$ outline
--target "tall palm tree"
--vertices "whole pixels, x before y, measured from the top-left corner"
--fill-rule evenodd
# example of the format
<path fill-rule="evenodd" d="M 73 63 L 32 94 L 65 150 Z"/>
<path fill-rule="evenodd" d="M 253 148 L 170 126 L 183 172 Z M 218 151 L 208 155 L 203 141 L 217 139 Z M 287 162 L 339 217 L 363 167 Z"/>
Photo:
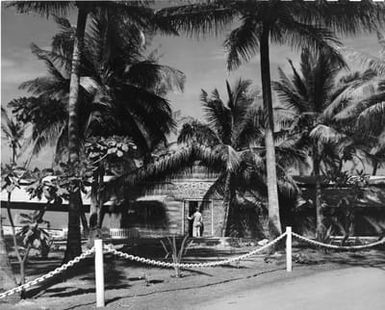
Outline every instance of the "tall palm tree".
<path fill-rule="evenodd" d="M 18 156 L 18 151 L 22 146 L 22 141 L 24 137 L 25 131 L 25 125 L 21 122 L 13 119 L 9 117 L 6 110 L 2 106 L 1 110 L 2 122 L 1 127 L 3 135 L 4 133 L 4 138 L 8 140 L 9 146 L 12 151 L 11 164 L 16 166 L 16 160 Z"/>
<path fill-rule="evenodd" d="M 365 71 L 372 71 L 375 75 L 373 78 L 365 82 L 349 106 L 345 107 L 337 116 L 341 121 L 350 121 L 355 123 L 357 131 L 362 132 L 362 138 L 368 147 L 367 156 L 371 162 L 373 167 L 372 175 L 375 175 L 379 165 L 384 162 L 385 154 L 385 87 L 385 38 L 381 32 L 377 30 L 377 36 L 378 42 L 381 48 L 379 56 L 369 55 L 353 49 L 345 48 L 343 50 L 345 55 L 348 60 L 352 60 L 361 64 Z"/>
<path fill-rule="evenodd" d="M 241 158 L 245 148 L 248 149 L 249 145 L 257 134 L 257 129 L 250 126 L 252 121 L 251 108 L 253 100 L 248 93 L 252 81 L 238 80 L 232 88 L 227 80 L 226 84 L 228 100 L 226 105 L 222 100 L 217 89 L 213 91 L 211 97 L 202 89 L 201 100 L 206 114 L 207 124 L 195 121 L 184 124 L 178 138 L 178 143 L 199 143 L 213 148 L 218 152 L 222 153 L 224 160 L 223 170 L 212 188 L 207 192 L 211 193 L 218 190 L 218 188 L 223 188 L 223 201 L 224 217 L 222 225 L 221 235 L 224 236 L 229 233 L 228 220 L 231 208 L 235 203 L 235 179 L 240 169 Z"/>
<path fill-rule="evenodd" d="M 223 196 L 224 217 L 222 227 L 222 237 L 230 233 L 229 219 L 235 215 L 236 195 L 246 191 L 241 186 L 247 186 L 248 192 L 253 191 L 259 192 L 259 196 L 265 197 L 265 178 L 266 173 L 262 158 L 266 156 L 263 139 L 266 128 L 264 124 L 265 115 L 255 101 L 250 91 L 251 81 L 239 79 L 232 87 L 226 82 L 228 100 L 225 105 L 216 88 L 210 96 L 202 89 L 201 100 L 205 112 L 207 123 L 195 121 L 184 124 L 178 138 L 178 143 L 192 143 L 212 147 L 216 153 L 220 154 L 223 161 L 222 169 L 220 169 L 218 179 L 208 191 L 207 196 L 219 191 Z M 288 148 L 289 144 L 282 144 L 283 140 L 276 140 L 280 155 L 284 152 L 286 156 L 295 154 L 292 148 Z M 282 166 L 284 157 L 280 156 L 277 163 L 281 169 L 279 175 L 284 176 L 283 170 L 288 166 Z M 248 184 L 250 180 L 255 181 L 254 185 Z M 285 158 L 287 164 L 289 157 Z"/>
<path fill-rule="evenodd" d="M 321 206 L 321 163 L 327 164 L 331 155 L 331 163 L 335 160 L 334 152 L 341 153 L 352 152 L 354 141 L 352 135 L 355 129 L 348 123 L 338 122 L 334 117 L 340 112 L 341 107 L 349 104 L 354 90 L 359 87 L 362 82 L 362 77 L 356 76 L 349 78 L 345 76 L 338 78 L 344 68 L 334 61 L 327 52 L 312 53 L 306 49 L 301 54 L 300 69 L 299 73 L 290 60 L 293 75 L 289 77 L 279 68 L 280 78 L 278 82 L 274 82 L 273 86 L 276 91 L 281 102 L 285 107 L 294 113 L 291 130 L 301 135 L 301 143 L 302 147 L 308 148 L 312 157 L 313 167 L 312 173 L 315 177 L 315 200 L 317 237 L 322 238 L 324 230 L 324 221 Z M 342 170 L 342 159 L 338 168 Z M 374 76 L 370 74 L 367 78 Z"/>
<path fill-rule="evenodd" d="M 169 91 L 183 91 L 184 81 L 184 74 L 178 70 L 158 63 L 159 59 L 155 51 L 146 56 L 146 47 L 141 43 L 140 32 L 130 25 L 107 21 L 104 16 L 92 15 L 91 23 L 92 27 L 86 32 L 86 42 L 83 49 L 85 59 L 81 69 L 79 121 L 79 137 L 82 142 L 89 136 L 110 136 L 114 134 L 130 136 L 143 154 L 149 153 L 155 145 L 166 140 L 166 136 L 174 126 L 169 103 L 165 97 Z M 9 104 L 20 121 L 33 124 L 32 144 L 34 153 L 38 153 L 49 141 L 55 145 L 57 160 L 61 159 L 63 151 L 67 151 L 67 122 L 68 116 L 66 104 L 70 79 L 70 63 L 66 55 L 71 53 L 72 40 L 75 30 L 65 18 L 55 18 L 61 30 L 53 39 L 51 51 L 41 49 L 33 43 L 31 48 L 36 57 L 47 65 L 48 75 L 21 83 L 20 88 L 31 93 L 32 97 L 15 99 Z"/>
<path fill-rule="evenodd" d="M 77 8 L 77 23 L 72 54 L 70 82 L 68 105 L 68 162 L 75 165 L 79 162 L 79 149 L 80 149 L 78 137 L 79 133 L 78 114 L 78 102 L 80 79 L 80 73 L 81 55 L 88 15 L 90 12 L 102 10 L 112 12 L 119 15 L 123 15 L 129 20 L 141 26 L 154 26 L 153 10 L 147 7 L 147 3 L 144 1 L 125 2 L 117 1 L 48 1 L 18 1 L 10 4 L 20 12 L 24 13 L 35 12 L 47 17 L 53 14 L 58 15 L 66 14 L 70 9 Z M 68 239 L 65 260 L 73 258 L 81 253 L 79 212 L 81 200 L 80 191 L 71 193 L 69 200 Z M 171 28 L 164 23 L 156 23 L 157 27 L 168 32 Z"/>
<path fill-rule="evenodd" d="M 344 34 L 356 34 L 362 31 L 373 30 L 375 22 L 384 21 L 384 16 L 379 13 L 384 11 L 383 7 L 378 6 L 367 0 L 353 3 L 346 1 L 331 4 L 322 0 L 310 3 L 297 0 L 287 2 L 278 0 L 266 1 L 258 1 L 254 0 L 242 1 L 237 0 L 229 1 L 217 0 L 162 9 L 157 13 L 160 17 L 170 21 L 177 29 L 192 34 L 198 34 L 217 33 L 235 20 L 240 21 L 241 25 L 232 31 L 224 43 L 228 53 L 228 69 L 234 69 L 240 65 L 242 60 L 247 61 L 259 51 L 260 55 L 261 73 L 264 106 L 267 112 L 267 122 L 265 140 L 267 151 L 268 190 L 270 229 L 273 236 L 281 233 L 278 205 L 277 182 L 275 164 L 275 154 L 273 138 L 274 124 L 270 77 L 269 42 L 288 45 L 295 48 L 310 47 L 314 49 L 330 49 L 332 54 L 339 56 L 329 46 L 338 42 L 328 28 Z"/>
<path fill-rule="evenodd" d="M 110 136 L 116 134 L 132 137 L 142 155 L 148 155 L 157 144 L 166 141 L 166 136 L 174 126 L 170 105 L 164 97 L 171 90 L 183 91 L 184 74 L 176 69 L 158 64 L 158 56 L 153 52 L 144 57 L 146 47 L 141 40 L 142 31 L 130 24 L 126 24 L 101 12 L 91 14 L 90 28 L 86 33 L 83 54 L 85 59 L 80 68 L 81 77 L 79 99 L 80 104 L 79 111 L 80 142 L 91 136 Z M 55 144 L 57 159 L 62 158 L 63 152 L 67 151 L 68 140 L 66 135 L 68 115 L 66 105 L 68 94 L 70 64 L 66 55 L 70 55 L 75 28 L 65 18 L 55 18 L 61 30 L 53 39 L 51 51 L 43 50 L 32 44 L 32 52 L 47 65 L 48 75 L 23 83 L 21 87 L 36 96 L 16 99 L 10 103 L 18 118 L 24 122 L 33 124 L 33 137 L 34 152 L 38 153 L 44 145 L 50 142 Z"/>

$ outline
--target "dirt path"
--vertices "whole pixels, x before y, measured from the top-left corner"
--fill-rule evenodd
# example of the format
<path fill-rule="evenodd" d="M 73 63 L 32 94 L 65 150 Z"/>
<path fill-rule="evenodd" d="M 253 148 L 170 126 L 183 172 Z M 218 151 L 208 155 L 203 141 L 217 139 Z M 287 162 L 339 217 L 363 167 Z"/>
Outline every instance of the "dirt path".
<path fill-rule="evenodd" d="M 361 267 L 355 267 L 318 273 L 300 278 L 288 278 L 283 281 L 275 282 L 256 289 L 247 291 L 224 298 L 211 301 L 193 308 L 204 310 L 248 309 L 293 310 L 303 309 L 322 310 L 326 309 L 331 310 L 336 309 L 363 310 L 367 309 L 376 310 L 381 310 L 385 309 L 385 268 Z"/>

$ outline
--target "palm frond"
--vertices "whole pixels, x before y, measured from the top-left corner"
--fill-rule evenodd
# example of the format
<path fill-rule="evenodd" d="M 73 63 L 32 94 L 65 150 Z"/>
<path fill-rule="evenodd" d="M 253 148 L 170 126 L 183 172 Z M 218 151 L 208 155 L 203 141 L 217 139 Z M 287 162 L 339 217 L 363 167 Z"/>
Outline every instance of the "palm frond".
<path fill-rule="evenodd" d="M 300 113 L 308 110 L 308 104 L 306 99 L 308 94 L 306 89 L 304 87 L 303 92 L 297 89 L 293 82 L 289 79 L 281 69 L 279 69 L 280 80 L 272 83 L 272 87 L 277 93 L 281 103 L 289 109 Z"/>
<path fill-rule="evenodd" d="M 385 75 L 385 59 L 380 58 L 363 52 L 361 52 L 351 48 L 344 48 L 342 49 L 346 58 L 351 61 L 358 62 L 359 64 L 376 72 L 380 75 Z"/>
<path fill-rule="evenodd" d="M 149 89 L 156 89 L 158 88 L 163 90 L 162 93 L 166 93 L 174 90 L 182 92 L 184 90 L 185 76 L 182 72 L 178 70 L 168 66 L 160 65 L 151 61 L 144 61 L 142 62 L 136 63 L 129 67 L 127 74 L 128 80 L 135 85 L 141 86 L 141 87 Z"/>
<path fill-rule="evenodd" d="M 313 26 L 309 24 L 301 23 L 293 19 L 293 16 L 281 14 L 280 19 L 277 25 L 277 29 L 280 29 L 278 34 L 272 35 L 272 37 L 278 44 L 286 44 L 296 49 L 300 49 L 305 48 L 309 49 L 314 53 L 321 51 L 325 54 L 327 53 L 329 57 L 329 61 L 331 61 L 335 64 L 342 67 L 346 66 L 342 56 L 335 47 L 341 45 L 341 42 L 335 37 L 334 33 L 325 28 Z"/>
<path fill-rule="evenodd" d="M 330 143 L 336 144 L 340 143 L 347 138 L 346 135 L 343 134 L 339 132 L 333 128 L 323 124 L 318 124 L 310 133 L 310 137 L 320 142 L 325 144 Z"/>
<path fill-rule="evenodd" d="M 229 145 L 224 146 L 224 147 L 226 150 L 223 155 L 223 159 L 226 163 L 226 167 L 227 171 L 231 173 L 238 169 L 241 162 L 240 154 Z"/>
<path fill-rule="evenodd" d="M 224 195 L 225 189 L 225 182 L 227 174 L 228 173 L 221 173 L 214 182 L 209 188 L 204 195 L 202 199 L 203 200 L 207 200 L 212 199 L 212 197 L 217 195 L 221 197 L 225 196 Z"/>
<path fill-rule="evenodd" d="M 209 34 L 218 35 L 229 23 L 233 21 L 235 10 L 224 3 L 214 3 L 197 4 L 193 4 L 170 7 L 162 9 L 156 12 L 156 19 L 160 21 L 165 21 L 171 24 L 172 27 L 178 31 L 184 32 L 190 35 L 203 36 Z"/>
<path fill-rule="evenodd" d="M 376 31 L 379 26 L 383 26 L 385 21 L 384 12 L 384 7 L 381 3 L 377 3 L 369 0 L 364 0 L 352 3 L 351 1 L 344 0 L 333 3 L 326 1 L 318 1 L 315 7 L 317 12 L 314 16 L 314 22 L 321 22 L 326 28 L 333 29 L 337 34 L 348 35 L 354 35 Z"/>
<path fill-rule="evenodd" d="M 70 10 L 74 7 L 74 1 L 17 1 L 13 1 L 7 4 L 8 7 L 14 7 L 20 13 L 26 13 L 28 14 L 34 12 L 47 18 L 53 15 L 64 16 L 62 15 L 67 15 Z"/>
<path fill-rule="evenodd" d="M 207 93 L 202 90 L 201 100 L 205 114 L 207 120 L 212 129 L 215 130 L 222 141 L 229 140 L 231 139 L 232 131 L 232 118 L 230 109 L 226 107 L 221 99 L 217 90 L 214 90 L 210 98 L 207 97 Z"/>
<path fill-rule="evenodd" d="M 259 50 L 259 40 L 261 33 L 261 25 L 252 17 L 248 16 L 243 18 L 242 25 L 232 31 L 225 41 L 224 46 L 227 52 L 227 67 L 230 71 L 235 69 L 239 67 L 243 61 L 248 62 Z"/>
<path fill-rule="evenodd" d="M 375 135 L 379 135 L 383 131 L 385 127 L 385 101 L 379 102 L 372 105 L 360 113 L 358 117 L 357 122 L 359 128 L 363 128 L 367 133 L 371 133 Z"/>
<path fill-rule="evenodd" d="M 195 142 L 201 144 L 212 146 L 220 143 L 220 140 L 216 133 L 213 131 L 211 127 L 196 120 L 194 120 L 191 122 L 183 124 L 181 131 L 180 131 L 177 139 L 178 143 L 188 143 Z"/>

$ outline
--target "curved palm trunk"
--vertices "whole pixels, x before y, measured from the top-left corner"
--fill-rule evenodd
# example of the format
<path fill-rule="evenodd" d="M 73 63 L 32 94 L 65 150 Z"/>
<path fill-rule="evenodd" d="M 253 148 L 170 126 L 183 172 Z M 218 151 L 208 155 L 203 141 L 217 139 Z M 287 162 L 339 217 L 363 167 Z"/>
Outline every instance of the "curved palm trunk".
<path fill-rule="evenodd" d="M 90 209 L 89 228 L 90 230 L 89 239 L 92 243 L 94 238 L 98 237 L 98 230 L 102 228 L 103 216 L 103 193 L 102 191 L 104 179 L 104 167 L 99 167 L 94 174 L 93 178 L 94 178 L 93 182 L 91 186 L 91 202 Z"/>
<path fill-rule="evenodd" d="M 16 280 L 13 273 L 12 268 L 10 263 L 5 241 L 3 230 L 1 214 L 0 215 L 0 285 L 0 294 L 3 290 L 5 291 L 11 289 L 16 286 Z M 19 301 L 21 295 L 15 294 L 6 299 L 6 302 L 11 302 L 13 303 Z"/>
<path fill-rule="evenodd" d="M 320 240 L 323 238 L 325 230 L 324 224 L 324 216 L 322 210 L 321 199 L 322 191 L 321 187 L 320 168 L 320 157 L 318 148 L 315 144 L 315 146 L 313 146 L 313 173 L 315 177 L 315 197 L 316 221 L 316 238 Z"/>
<path fill-rule="evenodd" d="M 69 153 L 69 164 L 77 164 L 79 160 L 79 141 L 78 118 L 78 100 L 80 77 L 80 58 L 83 45 L 85 29 L 88 12 L 87 13 L 86 3 L 82 2 L 77 2 L 78 8 L 78 14 L 76 34 L 74 42 L 70 87 L 68 110 L 69 111 L 68 128 L 68 135 L 69 141 L 68 145 Z M 64 260 L 67 261 L 81 254 L 80 214 L 81 204 L 81 199 L 80 190 L 70 194 L 68 214 L 68 232 L 66 252 Z"/>
<path fill-rule="evenodd" d="M 376 176 L 378 167 L 378 162 L 379 161 L 375 160 L 374 159 L 373 164 L 372 176 Z"/>
<path fill-rule="evenodd" d="M 223 224 L 221 228 L 221 236 L 224 237 L 227 235 L 228 231 L 228 222 L 231 204 L 232 195 L 231 184 L 231 175 L 229 172 L 226 177 L 225 184 L 223 202 L 224 216 L 223 220 Z"/>
<path fill-rule="evenodd" d="M 276 164 L 275 150 L 273 133 L 274 131 L 274 119 L 272 103 L 271 83 L 270 72 L 269 47 L 269 29 L 266 24 L 260 39 L 260 55 L 261 75 L 263 95 L 263 101 L 265 112 L 267 113 L 267 117 L 265 135 L 266 159 L 267 180 L 268 200 L 269 233 L 271 238 L 278 236 L 282 233 L 279 210 L 278 189 L 277 185 Z"/>
<path fill-rule="evenodd" d="M 25 264 L 27 260 L 31 248 L 31 244 L 29 244 L 23 257 L 22 256 L 19 249 L 17 242 L 15 225 L 13 219 L 10 202 L 11 202 L 11 193 L 8 193 L 7 208 L 8 218 L 11 226 L 14 249 L 17 258 L 19 263 L 20 271 L 20 283 L 18 284 L 22 285 L 25 284 Z M 25 291 L 23 289 L 20 293 L 20 298 L 24 298 Z"/>

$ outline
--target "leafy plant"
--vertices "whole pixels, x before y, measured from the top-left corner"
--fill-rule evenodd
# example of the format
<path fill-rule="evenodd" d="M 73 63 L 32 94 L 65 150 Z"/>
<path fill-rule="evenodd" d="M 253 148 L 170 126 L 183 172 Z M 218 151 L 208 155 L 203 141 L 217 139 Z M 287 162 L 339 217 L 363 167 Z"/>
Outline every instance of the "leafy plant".
<path fill-rule="evenodd" d="M 328 227 L 322 239 L 324 241 L 331 241 L 330 235 L 336 232 L 336 228 L 342 233 L 343 237 L 340 245 L 344 245 L 352 233 L 356 208 L 355 210 L 354 203 L 355 203 L 364 197 L 364 189 L 368 184 L 369 176 L 362 171 L 356 171 L 356 175 L 351 175 L 347 172 L 331 173 L 327 175 L 329 182 L 334 185 L 335 188 L 349 188 L 350 195 L 347 195 L 339 200 L 336 207 L 329 208 L 325 215 L 327 216 Z"/>
<path fill-rule="evenodd" d="M 171 255 L 172 261 L 173 263 L 177 264 L 181 263 L 182 260 L 184 255 L 186 255 L 187 251 L 193 240 L 191 238 L 189 241 L 189 237 L 187 234 L 183 239 L 179 247 L 178 247 L 177 243 L 176 238 L 175 236 L 169 237 L 166 238 L 167 241 L 167 245 L 166 242 L 162 240 L 160 241 L 166 253 L 165 259 L 169 258 Z M 175 277 L 178 278 L 182 277 L 181 268 L 177 266 L 174 267 L 175 273 Z"/>
<path fill-rule="evenodd" d="M 30 246 L 40 250 L 40 253 L 43 258 L 47 258 L 50 248 L 53 242 L 50 237 L 49 233 L 44 229 L 38 226 L 40 223 L 47 222 L 42 220 L 39 211 L 28 214 L 21 213 L 20 216 L 23 219 L 19 221 L 23 225 L 21 229 L 16 235 L 23 239 L 23 243 L 26 247 Z"/>
<path fill-rule="evenodd" d="M 104 194 L 105 190 L 104 177 L 106 173 L 111 174 L 119 175 L 122 169 L 133 167 L 136 167 L 133 159 L 137 148 L 135 144 L 128 137 L 116 136 L 112 136 L 108 137 L 93 137 L 87 140 L 85 147 L 85 151 L 87 158 L 89 173 L 91 180 L 91 196 L 90 219 L 90 227 L 92 234 L 90 234 L 90 240 L 91 242 L 94 235 L 100 235 L 100 230 L 102 226 L 103 217 L 104 213 L 103 213 Z"/>
<path fill-rule="evenodd" d="M 11 201 L 12 193 L 15 188 L 20 188 L 21 179 L 27 174 L 27 171 L 23 168 L 18 167 L 15 164 L 2 166 L 2 174 L 1 191 L 5 190 L 7 193 L 7 202 L 6 207 L 9 221 L 11 225 L 12 232 L 12 236 L 14 248 L 20 267 L 20 284 L 24 284 L 25 280 L 25 263 L 28 257 L 31 246 L 28 245 L 24 253 L 21 252 L 18 246 L 15 226 L 12 214 L 10 205 Z M 23 292 L 21 292 L 21 296 L 23 297 Z"/>

